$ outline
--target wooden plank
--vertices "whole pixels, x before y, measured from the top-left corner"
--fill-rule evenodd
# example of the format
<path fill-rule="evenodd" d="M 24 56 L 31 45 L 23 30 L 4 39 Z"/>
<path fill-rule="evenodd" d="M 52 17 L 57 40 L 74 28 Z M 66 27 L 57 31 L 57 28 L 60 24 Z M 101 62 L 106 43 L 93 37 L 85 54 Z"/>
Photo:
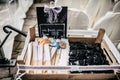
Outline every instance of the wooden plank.
<path fill-rule="evenodd" d="M 30 33 L 28 31 L 28 34 L 26 38 L 24 47 L 20 55 L 18 55 L 17 60 L 18 63 L 21 64 L 25 64 L 25 61 L 24 60 L 26 56 L 27 48 L 28 50 L 28 45 L 30 41 Z"/>
<path fill-rule="evenodd" d="M 32 61 L 31 65 L 35 66 L 34 65 L 36 66 L 38 63 L 38 45 L 36 40 L 34 43 L 33 41 L 33 52 Z M 34 69 L 33 74 L 36 74 L 37 72 L 37 70 L 35 70 Z"/>
<path fill-rule="evenodd" d="M 39 66 L 43 65 L 43 45 L 38 45 L 38 64 Z M 40 70 L 38 70 L 37 73 L 38 74 L 42 73 L 42 71 Z"/>
<path fill-rule="evenodd" d="M 51 57 L 50 62 L 51 60 L 51 65 L 55 65 L 55 63 L 57 52 L 57 48 L 56 47 L 52 47 L 51 52 Z"/>
<path fill-rule="evenodd" d="M 31 27 L 30 29 L 29 27 L 30 33 L 30 41 L 35 41 L 35 27 Z"/>
<path fill-rule="evenodd" d="M 50 49 L 49 44 L 44 44 L 44 65 L 45 65 L 51 65 L 50 56 Z M 47 63 L 48 64 L 46 64 L 46 63 Z"/>
<path fill-rule="evenodd" d="M 62 65 L 67 66 L 68 64 L 69 57 L 69 53 L 70 49 L 68 48 L 70 48 L 69 44 L 68 39 L 61 39 L 61 41 L 63 41 L 65 43 L 66 47 L 65 49 L 61 49 L 61 55 L 59 63 L 59 65 Z"/>
<path fill-rule="evenodd" d="M 95 43 L 101 43 L 103 39 L 103 37 L 105 33 L 105 29 L 100 28 L 98 34 L 97 38 L 96 39 Z"/>
<path fill-rule="evenodd" d="M 32 47 L 33 43 L 32 42 L 28 44 L 28 52 L 26 56 L 27 56 L 26 60 L 25 65 L 30 65 L 31 61 L 31 59 L 33 52 Z M 30 73 L 30 70 L 26 70 L 27 73 Z"/>
<path fill-rule="evenodd" d="M 114 80 L 112 79 L 116 78 L 116 75 L 112 73 L 102 73 L 98 74 L 100 73 L 95 74 L 85 73 L 87 74 L 81 73 L 82 74 L 77 73 L 79 74 L 32 74 L 34 75 L 27 74 L 21 78 L 23 78 L 23 80 L 26 79 L 24 80 L 28 79 L 26 80 L 37 79 L 48 79 L 51 80 L 49 79 L 60 80 L 110 80 L 108 79 Z"/>
<path fill-rule="evenodd" d="M 69 42 L 85 42 L 94 43 L 96 39 L 97 38 L 92 38 L 80 37 L 68 37 Z"/>
<path fill-rule="evenodd" d="M 25 64 L 25 60 L 26 54 L 27 52 L 25 51 L 27 51 L 29 42 L 35 40 L 35 27 L 33 27 L 29 28 L 29 30 L 27 36 L 25 40 L 25 44 L 23 49 L 20 55 L 18 55 L 17 60 L 17 62 L 21 64 Z"/>
<path fill-rule="evenodd" d="M 57 54 L 57 48 L 55 47 L 51 47 L 50 52 L 51 50 L 50 58 L 51 56 L 50 62 L 51 60 L 51 65 L 55 65 L 56 58 Z M 56 71 L 54 70 L 50 71 L 53 73 L 51 74 L 56 74 Z"/>
<path fill-rule="evenodd" d="M 65 49 L 61 49 L 61 52 L 59 62 L 57 65 L 59 66 L 63 65 L 61 66 L 68 66 L 69 58 L 69 48 L 70 48 L 69 44 L 68 39 L 61 39 L 61 41 L 62 41 L 66 44 L 66 48 Z M 62 70 L 60 71 L 61 70 L 57 71 L 57 74 L 67 74 L 70 73 L 66 70 Z"/>
<path fill-rule="evenodd" d="M 103 42 L 102 41 L 101 46 L 104 52 L 107 57 L 108 60 L 111 65 L 114 64 L 118 64 L 114 56 L 110 50 L 105 42 Z"/>
<path fill-rule="evenodd" d="M 49 44 L 44 44 L 44 64 L 42 65 L 49 65 L 47 66 L 51 65 L 50 56 L 50 49 Z M 51 73 L 51 71 L 50 70 L 47 70 L 43 71 L 43 73 Z"/>
<path fill-rule="evenodd" d="M 120 53 L 112 42 L 105 33 L 104 40 L 105 42 L 112 53 L 117 61 L 118 64 L 120 64 Z"/>
<path fill-rule="evenodd" d="M 51 74 L 50 70 L 49 72 L 45 70 L 44 69 L 44 73 L 42 74 L 31 74 L 33 75 L 27 74 L 27 77 L 26 75 L 27 78 L 24 78 L 28 80 L 28 77 L 30 79 L 42 79 L 40 78 L 45 79 L 74 79 L 72 80 L 77 79 L 106 79 L 104 80 L 108 79 L 116 77 L 115 76 L 115 74 L 113 73 L 99 73 L 95 74 L 97 73 L 91 73 L 93 74 L 89 73 L 74 74 L 69 74 L 71 73 L 65 74 L 64 73 L 58 74 Z M 47 65 L 51 65 L 51 62 L 49 58 L 47 60 L 45 55 L 50 56 L 50 48 L 47 48 L 44 46 L 45 49 L 43 49 L 44 51 L 44 64 Z M 84 40 L 90 42 L 95 42 L 96 39 L 94 38 L 80 38 L 79 37 L 69 40 L 74 42 L 77 41 L 78 41 L 78 42 L 82 40 L 83 42 Z M 57 59 L 55 65 L 57 65 L 59 61 L 61 55 L 57 56 L 58 61 Z M 105 45 L 107 47 L 107 48 L 103 47 L 107 50 L 108 54 L 110 51 L 109 49 L 106 49 L 109 48 Z M 98 42 L 99 42 L 102 40 L 100 39 Z M 113 55 L 111 55 L 113 58 L 114 59 Z M 100 45 L 104 46 L 103 44 Z M 43 74 L 46 73 L 48 74 Z M 48 45 L 47 47 L 49 47 Z M 77 40 L 74 40 L 75 39 Z M 84 77 L 85 76 L 87 77 Z"/>
<path fill-rule="evenodd" d="M 62 49 L 59 49 L 57 52 L 56 58 L 55 65 L 58 65 L 61 57 L 61 53 Z"/>

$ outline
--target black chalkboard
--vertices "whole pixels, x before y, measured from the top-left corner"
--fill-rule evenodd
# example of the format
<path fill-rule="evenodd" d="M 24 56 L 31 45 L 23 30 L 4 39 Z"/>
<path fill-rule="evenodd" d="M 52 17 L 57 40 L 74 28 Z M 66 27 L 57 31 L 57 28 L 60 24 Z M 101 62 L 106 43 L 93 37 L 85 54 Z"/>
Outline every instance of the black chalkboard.
<path fill-rule="evenodd" d="M 48 37 L 59 38 L 63 37 L 66 38 L 67 28 L 67 7 L 50 7 L 52 8 L 48 7 L 37 7 L 36 10 L 37 10 L 37 14 L 38 26 L 39 37 L 42 37 L 43 35 L 44 34 L 48 36 Z"/>

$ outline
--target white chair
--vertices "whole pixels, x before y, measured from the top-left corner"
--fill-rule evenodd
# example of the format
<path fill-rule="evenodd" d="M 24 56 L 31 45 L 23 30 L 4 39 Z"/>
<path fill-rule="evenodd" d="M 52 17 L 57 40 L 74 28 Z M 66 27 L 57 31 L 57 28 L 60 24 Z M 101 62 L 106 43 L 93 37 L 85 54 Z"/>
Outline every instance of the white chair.
<path fill-rule="evenodd" d="M 115 43 L 119 41 L 120 39 L 119 35 L 120 29 L 120 11 L 119 13 L 120 9 L 120 2 L 119 2 L 114 6 L 113 11 L 114 12 L 109 12 L 98 21 L 95 23 L 97 24 L 95 24 L 93 29 L 99 30 L 97 29 L 102 28 L 104 28 L 105 29 L 107 34 L 111 40 Z"/>
<path fill-rule="evenodd" d="M 84 10 L 89 0 L 55 0 L 55 5 L 58 6 L 68 6 L 68 8 L 74 8 L 80 10 Z"/>
<path fill-rule="evenodd" d="M 2 42 L 7 34 L 3 31 L 3 27 L 5 24 L 9 24 L 10 19 L 9 10 L 10 9 L 7 9 L 0 11 L 0 17 L 1 15 L 0 20 L 0 36 L 1 42 Z M 3 46 L 3 49 L 5 53 L 5 57 L 9 59 L 11 58 L 12 50 L 13 48 L 14 38 L 11 37 L 14 35 L 10 36 L 6 42 Z"/>
<path fill-rule="evenodd" d="M 15 14 L 16 16 L 23 19 L 24 18 L 26 18 L 26 13 L 29 9 L 33 3 L 33 0 L 20 0 L 18 1 L 19 5 L 19 6 Z"/>
<path fill-rule="evenodd" d="M 119 12 L 117 13 L 120 13 L 120 1 L 117 3 L 116 4 L 113 9 L 114 14 L 115 13 Z M 112 36 L 117 35 L 115 37 L 119 38 L 119 35 L 118 37 L 120 30 L 120 24 L 119 26 L 118 24 L 119 27 L 117 28 L 116 29 L 117 32 L 114 34 L 113 32 L 114 35 Z M 119 42 L 117 46 L 117 47 L 120 52 L 120 38 L 119 41 L 116 42 Z M 115 31 L 115 30 L 114 29 L 114 31 Z"/>
<path fill-rule="evenodd" d="M 120 42 L 117 47 L 120 52 Z"/>
<path fill-rule="evenodd" d="M 84 10 L 86 7 L 89 0 L 71 0 L 71 2 L 70 6 L 67 7 L 72 8 L 74 8 L 80 10 Z"/>
<path fill-rule="evenodd" d="M 33 0 L 19 0 L 19 4 L 23 11 L 26 13 L 30 7 L 33 3 Z"/>
<path fill-rule="evenodd" d="M 87 6 L 86 5 L 86 10 L 85 10 L 89 17 L 90 21 L 89 28 L 92 28 L 93 26 L 96 22 L 98 20 L 103 16 L 109 11 L 111 10 L 112 6 L 113 5 L 111 0 L 89 0 Z"/>
<path fill-rule="evenodd" d="M 90 0 L 55 0 L 55 6 L 67 6 L 68 8 L 68 17 L 67 21 L 68 19 L 67 25 L 68 27 L 66 28 L 71 29 L 87 29 L 89 24 L 89 19 L 87 15 L 83 10 L 87 4 L 87 2 Z"/>
<path fill-rule="evenodd" d="M 68 8 L 71 4 L 71 0 L 55 0 L 55 6 L 68 6 Z"/>
<path fill-rule="evenodd" d="M 69 9 L 68 12 L 68 29 L 84 29 L 84 30 L 88 29 L 89 21 L 89 19 L 86 13 L 85 12 L 74 9 Z"/>
<path fill-rule="evenodd" d="M 16 11 L 16 8 L 13 3 L 11 5 L 11 1 L 13 0 L 9 1 L 9 3 L 5 3 L 7 4 L 3 6 L 7 6 L 5 7 L 7 8 L 1 11 L 0 12 L 0 17 L 1 15 L 0 20 L 0 35 L 1 43 L 3 41 L 7 34 L 3 31 L 3 27 L 6 25 L 10 25 L 15 27 L 15 28 L 19 29 L 18 25 L 20 24 L 18 24 L 19 22 L 17 19 L 18 16 L 14 17 L 16 16 L 14 15 Z M 8 38 L 3 46 L 3 49 L 5 53 L 5 57 L 9 59 L 11 58 L 12 51 L 14 42 L 14 39 L 17 34 L 18 33 L 13 32 L 12 33 Z"/>
<path fill-rule="evenodd" d="M 116 4 L 113 8 L 113 12 L 120 12 L 120 1 L 117 3 Z"/>
<path fill-rule="evenodd" d="M 3 16 L 1 17 L 0 18 L 0 36 L 1 42 L 2 42 L 6 35 L 6 34 L 3 30 L 3 26 L 8 25 L 10 25 L 20 30 L 22 30 L 24 22 L 24 18 L 26 17 L 26 13 L 29 8 L 32 4 L 32 1 L 34 0 L 30 0 L 30 2 L 29 2 L 24 6 L 19 4 L 19 6 L 17 3 L 18 7 L 18 8 L 14 11 L 11 5 L 12 5 L 10 1 L 7 8 L 7 9 L 3 11 L 0 11 L 0 16 Z M 17 33 L 13 31 L 12 32 L 12 33 L 8 38 L 3 46 L 4 51 L 5 53 L 5 57 L 9 59 L 11 58 L 11 57 L 13 46 L 15 36 L 19 33 Z M 27 8 L 25 10 L 27 11 L 23 11 L 23 8 Z M 24 0 L 20 0 L 18 1 L 22 1 Z M 15 12 L 12 12 L 13 11 Z"/>

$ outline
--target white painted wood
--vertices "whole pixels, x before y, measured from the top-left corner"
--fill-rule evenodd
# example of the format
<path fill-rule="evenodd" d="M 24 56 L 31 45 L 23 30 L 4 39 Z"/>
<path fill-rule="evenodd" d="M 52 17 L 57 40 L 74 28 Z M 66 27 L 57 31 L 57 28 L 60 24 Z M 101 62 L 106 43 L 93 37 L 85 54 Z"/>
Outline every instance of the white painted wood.
<path fill-rule="evenodd" d="M 105 33 L 103 40 L 104 39 L 105 42 L 107 43 L 108 47 L 113 54 L 119 64 L 120 64 L 120 54 L 118 50 L 117 50 L 115 46 L 111 41 Z"/>
<path fill-rule="evenodd" d="M 97 37 L 98 31 L 92 30 L 79 30 L 76 29 L 72 30 L 67 30 L 67 36 L 70 37 Z"/>
<path fill-rule="evenodd" d="M 57 52 L 57 48 L 56 47 L 52 47 L 51 51 L 50 54 L 51 52 L 50 56 L 50 60 L 52 65 L 55 65 L 55 63 Z"/>
<path fill-rule="evenodd" d="M 33 52 L 33 43 L 31 41 L 28 45 L 28 51 L 26 56 L 27 56 L 26 60 L 25 65 L 31 65 L 31 60 Z M 31 72 L 29 71 L 31 70 L 26 70 L 27 73 Z"/>
<path fill-rule="evenodd" d="M 50 49 L 49 44 L 44 44 L 44 65 L 46 66 L 47 65 L 51 65 L 50 56 Z M 44 70 L 43 73 L 51 73 L 51 71 L 49 70 Z"/>
<path fill-rule="evenodd" d="M 112 41 L 117 43 L 118 41 L 119 39 L 120 41 L 120 37 L 118 36 L 120 31 L 120 26 L 119 28 L 120 22 L 120 13 L 118 12 L 113 13 L 115 12 L 109 12 L 100 19 L 96 22 L 93 28 L 95 30 L 99 30 L 99 28 L 104 28 L 106 32 L 106 33 L 108 36 Z"/>
<path fill-rule="evenodd" d="M 33 0 L 19 0 L 19 4 L 24 12 L 26 13 L 31 5 L 33 4 Z"/>
<path fill-rule="evenodd" d="M 36 45 L 36 42 L 33 42 L 33 53 L 32 60 L 32 64 L 30 65 L 37 65 L 38 63 L 38 45 Z M 36 74 L 37 72 L 37 70 L 34 70 L 33 73 Z"/>
<path fill-rule="evenodd" d="M 120 42 L 117 47 L 120 52 Z"/>
<path fill-rule="evenodd" d="M 118 3 L 117 2 L 113 8 L 113 12 L 120 12 L 120 0 Z"/>
<path fill-rule="evenodd" d="M 37 59 L 38 63 L 37 65 L 40 66 L 44 65 L 43 64 L 44 55 L 43 57 L 44 52 L 43 54 L 44 50 L 43 52 L 43 45 L 38 45 L 38 56 L 37 57 L 38 61 Z M 38 70 L 37 73 L 42 73 L 42 71 L 40 70 Z"/>
<path fill-rule="evenodd" d="M 44 44 L 44 61 L 50 61 L 50 49 L 49 44 Z M 50 65 L 49 63 L 48 65 Z"/>
<path fill-rule="evenodd" d="M 108 0 L 89 0 L 85 10 L 88 15 L 90 20 L 89 27 L 90 28 L 94 27 L 93 26 L 96 22 L 97 21 L 109 11 L 111 10 L 111 7 L 113 7 L 112 1 Z"/>
<path fill-rule="evenodd" d="M 60 59 L 59 60 L 57 66 L 68 66 L 68 61 L 69 63 L 68 59 L 69 61 L 69 49 L 70 51 L 69 47 L 70 48 L 69 44 L 68 39 L 63 39 L 65 38 L 61 39 L 61 41 L 62 41 L 66 44 L 66 48 L 65 49 L 61 49 Z M 70 73 L 66 70 L 61 71 L 63 70 L 57 70 L 59 71 L 55 71 L 59 74 L 65 74 Z"/>
<path fill-rule="evenodd" d="M 22 61 L 24 64 L 24 60 L 26 56 L 27 48 L 28 50 L 28 45 L 30 41 L 30 37 L 29 32 L 26 38 L 24 47 L 20 55 L 18 55 L 17 60 L 18 61 Z"/>

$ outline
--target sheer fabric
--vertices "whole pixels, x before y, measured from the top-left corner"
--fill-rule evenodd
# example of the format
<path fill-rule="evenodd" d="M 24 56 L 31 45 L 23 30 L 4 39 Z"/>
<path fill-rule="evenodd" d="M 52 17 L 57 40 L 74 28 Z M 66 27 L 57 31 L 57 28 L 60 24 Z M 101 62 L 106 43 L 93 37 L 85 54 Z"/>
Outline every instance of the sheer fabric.
<path fill-rule="evenodd" d="M 14 7 L 13 2 L 11 5 L 9 1 L 9 3 L 6 3 L 7 9 L 0 11 L 0 17 L 1 15 L 0 20 L 0 38 L 1 42 L 2 42 L 6 35 L 6 34 L 3 30 L 3 26 L 8 25 L 10 25 L 20 30 L 22 30 L 24 22 L 24 18 L 26 17 L 26 13 L 30 6 L 32 5 L 33 1 L 34 0 L 18 0 L 18 2 Z M 15 36 L 19 33 L 17 33 L 13 31 L 12 32 L 10 36 L 9 36 L 7 40 L 3 46 L 4 54 L 5 52 L 5 57 L 9 59 L 11 58 L 13 46 Z"/>
<path fill-rule="evenodd" d="M 68 6 L 69 11 L 68 14 L 69 12 L 68 16 L 70 16 L 72 15 L 70 14 L 74 14 L 76 16 L 74 17 L 75 16 L 70 17 L 68 17 L 68 19 L 69 21 L 69 19 L 74 21 L 75 19 L 78 20 L 80 20 L 75 23 L 74 25 L 73 23 L 74 26 L 72 27 L 76 26 L 76 24 L 78 24 L 84 20 L 84 18 L 88 17 L 89 21 L 89 24 L 87 26 L 87 29 L 91 28 L 92 29 L 94 24 L 97 22 L 95 21 L 97 21 L 109 11 L 111 10 L 113 5 L 111 0 L 55 0 L 55 5 L 58 6 Z M 86 27 L 83 26 L 82 28 L 79 24 L 80 28 L 78 29 L 86 29 Z M 69 25 L 73 24 L 72 23 L 70 23 L 68 20 L 68 24 Z M 81 25 L 83 25 L 86 23 L 81 23 Z M 88 23 L 87 21 L 86 24 Z M 74 10 L 75 8 L 76 10 Z M 77 10 L 77 12 L 75 11 Z M 81 16 L 82 14 L 82 18 Z M 71 9 L 72 8 L 74 9 Z M 83 15 L 84 14 L 86 15 Z"/>
<path fill-rule="evenodd" d="M 109 37 L 113 42 L 118 42 L 116 41 L 120 40 L 120 37 L 118 36 L 120 31 L 120 11 L 119 13 L 120 9 L 120 2 L 118 2 L 114 7 L 112 12 L 109 12 L 98 21 L 95 23 L 97 24 L 95 24 L 93 29 L 105 28 L 103 29 L 105 29 L 107 34 Z"/>

